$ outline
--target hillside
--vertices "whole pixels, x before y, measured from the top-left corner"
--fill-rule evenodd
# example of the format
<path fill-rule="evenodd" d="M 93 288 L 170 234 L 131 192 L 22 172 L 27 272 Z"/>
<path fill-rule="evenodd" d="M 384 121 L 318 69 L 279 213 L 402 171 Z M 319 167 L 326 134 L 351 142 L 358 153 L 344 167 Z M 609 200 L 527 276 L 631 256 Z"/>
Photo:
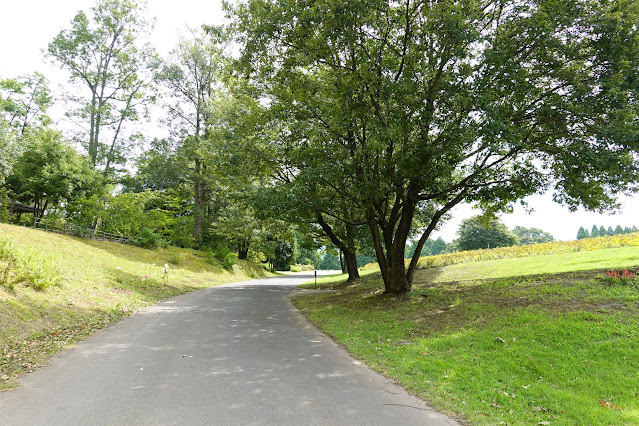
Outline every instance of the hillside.
<path fill-rule="evenodd" d="M 250 279 L 268 275 L 264 270 L 249 262 L 237 261 L 232 271 L 225 270 L 215 261 L 209 264 L 205 253 L 192 250 L 173 248 L 148 250 L 121 244 L 82 239 L 0 223 L 0 356 L 0 390 L 16 386 L 15 378 L 20 374 L 31 371 L 46 361 L 48 356 L 139 309 L 178 294 L 225 283 Z"/>
<path fill-rule="evenodd" d="M 426 400 L 437 409 L 471 424 L 639 424 L 639 376 L 635 373 L 639 360 L 639 332 L 637 320 L 639 313 L 639 247 L 635 244 L 617 248 L 595 249 L 600 241 L 584 241 L 592 250 L 574 250 L 557 254 L 484 260 L 502 256 L 504 252 L 466 253 L 466 262 L 460 253 L 452 264 L 418 270 L 412 293 L 397 297 L 384 295 L 380 275 L 372 271 L 353 285 L 344 283 L 345 277 L 336 277 L 331 284 L 326 277 L 320 284 L 327 292 L 294 298 L 294 303 L 313 322 L 347 348 L 353 355 Z"/>

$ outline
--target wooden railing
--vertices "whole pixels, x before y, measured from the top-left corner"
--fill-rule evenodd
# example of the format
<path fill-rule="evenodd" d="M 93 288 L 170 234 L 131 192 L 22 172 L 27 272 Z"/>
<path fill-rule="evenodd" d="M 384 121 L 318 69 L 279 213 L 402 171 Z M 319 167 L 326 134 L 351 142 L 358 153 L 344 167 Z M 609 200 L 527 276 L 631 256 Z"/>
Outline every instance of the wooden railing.
<path fill-rule="evenodd" d="M 74 224 L 59 220 L 50 220 L 46 218 L 39 218 L 35 217 L 33 223 L 33 228 L 37 229 L 69 235 L 77 236 L 82 238 L 116 242 L 125 244 L 129 242 L 131 238 L 130 236 L 120 235 L 78 226 Z"/>

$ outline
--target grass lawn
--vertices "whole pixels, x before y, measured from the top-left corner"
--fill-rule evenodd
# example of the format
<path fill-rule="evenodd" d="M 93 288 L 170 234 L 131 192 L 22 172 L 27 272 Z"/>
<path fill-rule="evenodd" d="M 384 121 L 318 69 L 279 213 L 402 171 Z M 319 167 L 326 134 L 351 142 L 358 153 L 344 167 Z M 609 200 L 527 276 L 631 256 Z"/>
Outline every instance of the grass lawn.
<path fill-rule="evenodd" d="M 230 282 L 246 280 L 267 275 L 264 270 L 249 262 L 237 261 L 232 271 L 225 271 L 217 262 L 209 263 L 205 253 L 171 247 L 166 249 L 148 250 L 121 244 L 81 239 L 22 227 L 0 224 L 0 390 L 12 389 L 18 385 L 15 378 L 44 364 L 49 356 L 143 307 L 182 293 Z M 42 290 L 36 289 L 32 282 L 34 275 L 54 283 Z M 9 251 L 19 260 L 10 265 L 5 256 Z M 19 263 L 27 265 L 20 270 Z"/>
<path fill-rule="evenodd" d="M 341 282 L 321 284 L 322 288 L 334 288 L 333 292 L 295 297 L 294 302 L 312 321 L 342 344 L 355 356 L 431 403 L 436 408 L 472 424 L 548 424 L 639 425 L 639 285 L 636 279 L 618 280 L 606 276 L 606 270 L 632 268 L 636 273 L 639 262 L 639 247 L 622 248 L 460 264 L 418 271 L 412 293 L 399 297 L 383 295 L 380 275 L 370 274 L 352 285 Z"/>

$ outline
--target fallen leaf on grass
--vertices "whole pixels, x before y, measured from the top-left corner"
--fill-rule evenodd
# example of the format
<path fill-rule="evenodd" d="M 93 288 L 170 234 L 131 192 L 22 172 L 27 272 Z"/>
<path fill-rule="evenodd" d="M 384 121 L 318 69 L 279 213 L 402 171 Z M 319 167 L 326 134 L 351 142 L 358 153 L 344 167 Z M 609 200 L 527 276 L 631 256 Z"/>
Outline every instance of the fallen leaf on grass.
<path fill-rule="evenodd" d="M 619 408 L 618 406 L 608 401 L 600 400 L 599 403 L 605 408 L 614 410 L 618 410 Z"/>
<path fill-rule="evenodd" d="M 506 340 L 500 337 L 496 337 L 496 340 L 498 340 L 503 343 L 505 344 L 507 343 Z"/>

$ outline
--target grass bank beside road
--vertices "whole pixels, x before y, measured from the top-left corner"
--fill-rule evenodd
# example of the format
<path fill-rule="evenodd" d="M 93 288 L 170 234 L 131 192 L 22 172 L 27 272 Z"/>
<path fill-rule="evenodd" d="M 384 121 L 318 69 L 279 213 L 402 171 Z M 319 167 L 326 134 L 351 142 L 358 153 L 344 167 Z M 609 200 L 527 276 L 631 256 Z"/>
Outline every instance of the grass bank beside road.
<path fill-rule="evenodd" d="M 220 264 L 208 262 L 206 254 L 198 251 L 174 248 L 147 250 L 121 244 L 81 239 L 22 227 L 0 224 L 0 390 L 15 389 L 19 375 L 33 370 L 44 363 L 49 356 L 143 307 L 182 293 L 231 282 L 266 276 L 265 271 L 251 263 L 238 261 L 231 271 L 224 270 Z"/>
<path fill-rule="evenodd" d="M 472 424 L 548 424 L 639 425 L 639 282 L 636 276 L 639 259 L 639 246 L 521 258 L 463 263 L 417 271 L 413 292 L 403 297 L 382 295 L 383 285 L 378 274 L 367 275 L 352 285 L 341 282 L 319 284 L 324 288 L 333 288 L 332 292 L 295 297 L 294 302 L 312 321 L 346 347 L 352 354 L 428 401 L 438 410 L 455 415 Z"/>

